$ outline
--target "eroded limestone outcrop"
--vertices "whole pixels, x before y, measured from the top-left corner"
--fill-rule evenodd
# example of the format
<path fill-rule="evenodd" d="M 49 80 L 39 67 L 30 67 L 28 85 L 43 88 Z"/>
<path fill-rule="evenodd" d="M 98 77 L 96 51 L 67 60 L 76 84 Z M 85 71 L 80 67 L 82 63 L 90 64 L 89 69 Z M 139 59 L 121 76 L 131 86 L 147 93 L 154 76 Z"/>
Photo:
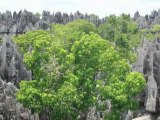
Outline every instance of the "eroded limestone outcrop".
<path fill-rule="evenodd" d="M 134 19 L 138 24 L 139 28 L 149 28 L 154 25 L 156 24 L 160 24 L 160 8 L 157 12 L 156 10 L 152 11 L 153 12 L 149 15 L 147 14 L 144 16 L 140 16 L 139 12 L 137 11 L 134 15 Z"/>
<path fill-rule="evenodd" d="M 58 12 L 52 13 L 48 11 L 43 11 L 41 16 L 39 13 L 37 13 L 35 14 L 26 10 L 21 11 L 17 12 L 19 13 L 15 12 L 11 13 L 10 11 L 6 11 L 5 13 L 0 13 L 0 34 L 9 34 L 7 33 L 16 34 L 21 34 L 26 32 L 29 30 L 44 29 L 44 30 L 49 28 L 49 26 L 53 23 L 66 24 L 73 21 L 77 19 L 84 19 L 94 23 L 97 27 L 98 26 L 108 20 L 104 18 L 101 19 L 97 16 L 93 14 L 87 15 L 89 14 L 83 14 L 78 11 L 73 14 L 72 13 L 70 14 Z M 149 28 L 155 24 L 160 24 L 160 8 L 158 11 L 154 10 L 150 15 L 141 16 L 139 12 L 137 11 L 134 16 L 133 18 L 138 24 L 139 28 Z"/>
<path fill-rule="evenodd" d="M 145 115 L 143 116 L 138 118 L 132 119 L 135 120 L 151 120 L 151 117 L 149 115 Z"/>
<path fill-rule="evenodd" d="M 0 13 L 0 34 L 10 34 L 8 33 L 15 34 L 22 34 L 28 31 L 29 30 L 34 30 L 41 29 L 45 30 L 49 28 L 49 26 L 53 23 L 66 24 L 73 21 L 77 19 L 84 19 L 88 20 L 92 22 L 97 26 L 99 26 L 102 21 L 103 23 L 103 19 L 99 19 L 99 17 L 95 15 L 84 15 L 78 11 L 74 14 L 71 13 L 70 15 L 66 13 L 57 12 L 53 13 L 51 13 L 48 11 L 43 11 L 41 16 L 39 13 L 37 13 L 35 14 L 26 10 L 23 11 L 15 12 L 13 14 L 9 11 L 7 11 L 4 13 Z"/>
<path fill-rule="evenodd" d="M 38 120 L 38 116 L 35 114 L 31 114 L 31 111 L 27 109 L 24 108 L 21 103 L 16 102 L 16 97 L 15 99 L 16 91 L 18 90 L 14 85 L 14 84 L 10 82 L 8 83 L 4 82 L 0 77 L 0 120 Z"/>
<path fill-rule="evenodd" d="M 15 96 L 18 89 L 17 90 L 18 83 L 22 80 L 31 80 L 31 71 L 28 71 L 22 63 L 22 56 L 19 54 L 11 40 L 11 36 L 4 35 L 4 39 L 2 44 L 0 47 L 0 120 L 38 120 L 38 116 L 35 114 L 31 114 L 31 111 L 24 108 L 23 105 L 17 102 Z"/>
<path fill-rule="evenodd" d="M 159 100 L 160 94 L 160 45 L 159 38 L 157 38 L 157 39 L 151 42 L 147 41 L 148 40 L 143 40 L 142 45 L 139 49 L 138 52 L 138 59 L 137 63 L 133 65 L 134 70 L 143 73 L 147 83 L 146 89 L 139 97 L 140 106 L 140 110 L 137 112 L 142 116 L 146 114 L 150 115 L 152 117 L 150 118 L 144 118 L 147 120 L 156 120 L 160 119 L 157 117 L 160 116 L 160 98 Z M 138 118 L 134 120 L 139 120 Z M 133 117 L 137 117 L 136 115 Z"/>
<path fill-rule="evenodd" d="M 16 85 L 22 80 L 29 80 L 33 79 L 31 77 L 31 71 L 28 71 L 22 63 L 22 56 L 19 54 L 11 40 L 11 36 L 9 36 L 5 35 L 4 38 L 2 45 L 1 47 L 0 45 L 0 75 L 3 80 L 7 82 L 10 82 Z"/>

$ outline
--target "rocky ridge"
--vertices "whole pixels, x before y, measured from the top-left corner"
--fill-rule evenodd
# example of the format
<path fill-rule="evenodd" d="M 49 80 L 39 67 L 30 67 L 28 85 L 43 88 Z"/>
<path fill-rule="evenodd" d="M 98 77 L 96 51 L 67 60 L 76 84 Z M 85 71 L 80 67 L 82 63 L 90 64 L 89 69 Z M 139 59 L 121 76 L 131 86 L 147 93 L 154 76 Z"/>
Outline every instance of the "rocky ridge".
<path fill-rule="evenodd" d="M 63 13 L 59 12 L 53 13 L 51 15 L 51 13 L 47 11 L 43 11 L 42 16 L 38 13 L 35 14 L 31 12 L 25 10 L 23 11 L 18 12 L 20 13 L 14 12 L 13 14 L 9 11 L 4 12 L 6 13 L 0 13 L 0 34 L 10 34 L 8 33 L 15 34 L 21 34 L 29 30 L 44 29 L 44 30 L 49 28 L 50 24 L 54 23 L 65 24 L 73 21 L 77 19 L 86 19 L 93 22 L 96 26 L 97 26 L 102 23 L 106 19 L 99 19 L 99 17 L 95 15 L 91 14 L 91 15 L 84 14 L 86 15 L 84 15 L 78 11 L 74 14 L 71 13 L 69 16 L 67 13 Z"/>
<path fill-rule="evenodd" d="M 10 34 L 8 33 L 15 34 L 21 34 L 28 31 L 29 30 L 44 29 L 48 29 L 52 23 L 66 24 L 73 21 L 77 19 L 84 19 L 89 20 L 89 21 L 94 23 L 97 27 L 98 26 L 108 20 L 106 19 L 108 18 L 103 18 L 101 19 L 97 16 L 93 14 L 87 15 L 89 14 L 83 14 L 78 11 L 76 13 L 72 14 L 63 13 L 59 12 L 51 13 L 48 11 L 43 11 L 42 15 L 41 15 L 38 13 L 35 14 L 26 10 L 22 10 L 17 13 L 18 12 L 13 12 L 13 14 L 9 11 L 4 12 L 6 13 L 0 13 L 0 34 Z M 160 9 L 157 11 L 154 10 L 150 15 L 141 16 L 138 11 L 135 13 L 133 18 L 138 24 L 140 29 L 141 28 L 149 28 L 153 25 L 156 24 L 160 24 Z"/>
<path fill-rule="evenodd" d="M 39 119 L 30 113 L 32 112 L 28 110 L 23 107 L 20 103 L 16 102 L 16 98 L 15 97 L 18 85 L 18 83 L 22 80 L 31 80 L 31 71 L 28 71 L 22 63 L 22 56 L 19 54 L 11 40 L 11 36 L 4 35 L 3 38 L 3 42 L 1 46 L 0 47 L 0 120 L 37 120 Z"/>
<path fill-rule="evenodd" d="M 15 96 L 17 90 L 18 90 L 14 85 L 14 84 L 10 82 L 8 83 L 4 82 L 0 77 L 0 120 L 39 120 L 37 114 L 32 114 L 30 110 L 24 108 L 23 105 L 17 102 Z"/>
<path fill-rule="evenodd" d="M 138 11 L 136 12 L 135 13 L 133 18 L 138 24 L 139 28 L 149 28 L 156 24 L 160 24 L 160 8 L 158 11 L 154 10 L 155 11 L 152 11 L 150 15 L 146 14 L 145 16 L 141 16 Z"/>

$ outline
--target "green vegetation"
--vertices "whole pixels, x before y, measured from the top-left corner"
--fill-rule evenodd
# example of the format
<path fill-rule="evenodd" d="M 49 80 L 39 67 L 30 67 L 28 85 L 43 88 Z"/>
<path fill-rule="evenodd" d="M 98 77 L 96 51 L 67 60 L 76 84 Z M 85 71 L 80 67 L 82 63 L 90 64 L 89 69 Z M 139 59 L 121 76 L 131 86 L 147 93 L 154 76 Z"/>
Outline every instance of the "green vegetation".
<path fill-rule="evenodd" d="M 78 116 L 84 119 L 90 107 L 96 106 L 98 111 L 104 111 L 105 104 L 103 107 L 99 106 L 99 101 L 104 102 L 110 99 L 112 106 L 112 112 L 106 115 L 107 120 L 120 120 L 120 113 L 129 109 L 136 109 L 138 105 L 134 97 L 144 89 L 145 81 L 142 74 L 136 72 L 132 72 L 129 64 L 127 63 L 132 59 L 129 59 L 128 55 L 134 53 L 132 50 L 138 46 L 138 36 L 136 24 L 130 21 L 129 16 L 123 15 L 122 18 L 116 18 L 116 16 L 112 16 L 108 19 L 113 19 L 108 24 L 106 23 L 97 30 L 93 23 L 83 20 L 77 20 L 66 25 L 54 24 L 50 31 L 36 30 L 38 31 L 32 31 L 14 38 L 14 42 L 18 45 L 19 49 L 24 56 L 24 62 L 28 68 L 32 70 L 33 77 L 33 81 L 22 81 L 20 84 L 20 89 L 17 94 L 17 100 L 22 103 L 26 107 L 40 114 L 46 110 L 51 111 L 47 114 L 51 120 L 76 120 Z M 120 54 L 122 49 L 124 48 L 127 55 Z M 120 26 L 118 23 L 114 24 L 115 20 L 124 24 Z M 114 30 L 114 35 L 109 33 Z M 134 37 L 136 41 L 132 41 Z M 100 35 L 97 34 L 99 30 Z M 120 30 L 121 28 L 121 32 L 117 32 Z M 135 46 L 131 46 L 132 43 Z"/>
<path fill-rule="evenodd" d="M 135 61 L 136 59 L 135 51 L 137 48 L 140 42 L 141 33 L 140 33 L 136 24 L 130 17 L 129 15 L 123 14 L 122 15 L 118 17 L 114 15 L 112 15 L 106 18 L 107 19 L 106 23 L 100 25 L 100 27 L 98 29 L 99 34 L 105 39 L 108 40 L 114 44 L 116 50 L 118 51 L 122 58 L 127 58 L 131 63 Z"/>
<path fill-rule="evenodd" d="M 158 38 L 160 38 L 160 25 L 158 24 L 154 25 L 150 28 L 152 29 L 142 29 L 141 31 L 144 37 L 149 40 L 154 40 Z"/>

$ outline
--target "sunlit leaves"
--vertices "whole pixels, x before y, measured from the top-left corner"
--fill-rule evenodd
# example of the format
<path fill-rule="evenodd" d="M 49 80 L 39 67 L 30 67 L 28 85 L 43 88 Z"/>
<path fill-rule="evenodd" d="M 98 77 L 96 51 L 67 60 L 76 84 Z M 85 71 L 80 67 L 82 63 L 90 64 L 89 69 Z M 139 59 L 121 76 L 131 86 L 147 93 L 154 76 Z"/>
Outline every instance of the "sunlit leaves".
<path fill-rule="evenodd" d="M 95 34 L 96 30 L 95 26 L 87 21 L 79 20 L 73 22 L 65 25 L 54 24 L 52 29 L 49 31 L 32 31 L 18 37 L 13 40 L 16 42 L 24 56 L 24 62 L 32 71 L 34 80 L 20 83 L 20 89 L 17 95 L 17 100 L 23 103 L 25 107 L 30 108 L 35 111 L 40 113 L 45 108 L 49 109 L 51 114 L 50 115 L 51 119 L 68 119 L 72 120 L 77 119 L 78 115 L 84 113 L 85 115 L 89 108 L 97 105 L 98 101 L 104 102 L 102 101 L 110 100 L 112 104 L 112 113 L 109 119 L 118 120 L 120 113 L 124 110 L 131 109 L 135 106 L 136 102 L 130 99 L 143 90 L 145 83 L 143 76 L 140 74 L 135 72 L 131 72 L 131 68 L 127 61 L 130 54 L 130 46 L 133 33 L 137 33 L 134 22 L 125 22 L 125 20 L 131 21 L 128 16 L 123 15 L 123 19 L 113 16 L 109 18 L 110 23 L 105 26 L 100 26 L 106 28 L 107 36 L 102 36 L 110 38 L 110 42 L 102 38 L 97 34 Z M 118 27 L 115 30 L 113 26 Z M 122 32 L 118 32 L 119 29 Z"/>
<path fill-rule="evenodd" d="M 131 57 L 136 55 L 133 54 L 135 53 L 135 49 L 138 48 L 139 44 L 141 40 L 140 39 L 141 35 L 135 22 L 131 19 L 129 15 L 123 14 L 122 15 L 118 17 L 114 15 L 112 15 L 106 18 L 107 19 L 106 23 L 100 25 L 100 27 L 98 29 L 99 34 L 105 39 L 110 41 L 114 44 L 116 49 L 119 53 L 122 58 L 128 59 L 131 63 L 135 61 L 135 57 Z"/>

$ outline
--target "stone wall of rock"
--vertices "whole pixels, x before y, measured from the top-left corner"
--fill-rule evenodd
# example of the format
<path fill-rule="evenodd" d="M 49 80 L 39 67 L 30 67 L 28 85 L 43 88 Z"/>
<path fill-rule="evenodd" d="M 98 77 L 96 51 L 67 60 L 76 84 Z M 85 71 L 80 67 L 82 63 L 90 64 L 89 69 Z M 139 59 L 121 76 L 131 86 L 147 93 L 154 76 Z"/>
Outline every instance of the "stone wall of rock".
<path fill-rule="evenodd" d="M 0 77 L 0 120 L 39 120 L 37 114 L 31 114 L 31 111 L 26 109 L 21 105 L 23 104 L 18 103 L 16 100 L 15 95 L 17 90 L 18 90 L 14 85 L 14 84 L 10 82 L 8 83 L 4 82 Z"/>
<path fill-rule="evenodd" d="M 138 59 L 137 61 L 132 67 L 134 71 L 137 71 L 143 74 L 145 78 L 147 83 L 145 91 L 140 94 L 140 95 L 136 97 L 140 104 L 140 106 L 139 110 L 133 111 L 131 111 L 126 115 L 125 120 L 160 120 L 160 38 L 158 38 L 152 41 L 149 41 L 144 38 L 142 38 L 143 40 L 140 47 L 137 52 L 138 54 Z M 157 11 L 154 10 L 150 15 L 141 16 L 138 11 L 135 13 L 133 19 L 138 23 L 138 27 L 141 29 L 146 28 L 150 28 L 154 25 L 156 24 L 160 24 L 160 9 Z"/>
<path fill-rule="evenodd" d="M 138 118 L 134 120 L 137 120 L 159 120 L 160 116 L 160 40 L 158 37 L 157 39 L 151 42 L 148 42 L 150 41 L 144 39 L 142 43 L 142 45 L 138 50 L 138 59 L 137 63 L 133 65 L 134 70 L 138 71 L 142 73 L 143 73 L 147 83 L 146 88 L 146 90 L 140 95 L 139 95 L 137 99 L 139 100 L 140 104 L 140 108 L 138 111 L 134 111 L 133 114 L 135 115 L 132 117 L 140 117 L 139 119 Z M 145 118 L 144 116 L 146 116 L 147 115 L 151 117 Z M 140 118 L 144 118 L 145 119 L 140 119 Z"/>
<path fill-rule="evenodd" d="M 28 71 L 22 63 L 22 56 L 18 52 L 15 46 L 12 42 L 11 40 L 11 36 L 4 35 L 2 45 L 0 47 L 0 77 L 5 81 L 8 83 L 9 82 L 14 83 L 12 84 L 16 85 L 22 80 L 29 80 L 33 79 L 31 77 L 31 71 Z"/>
<path fill-rule="evenodd" d="M 9 11 L 7 11 L 4 13 L 0 13 L 0 34 L 5 34 L 3 33 L 9 34 L 7 33 L 16 34 L 21 34 L 29 30 L 44 29 L 48 29 L 51 23 L 56 23 L 65 24 L 73 21 L 77 19 L 86 19 L 92 22 L 97 26 L 101 23 L 104 22 L 104 19 L 99 19 L 99 17 L 95 15 L 91 14 L 91 15 L 84 14 L 86 15 L 84 15 L 78 11 L 74 14 L 71 13 L 70 15 L 66 13 L 57 12 L 55 13 L 51 13 L 47 11 L 43 11 L 42 16 L 39 13 L 35 14 L 31 12 L 24 10 L 25 11 L 15 12 L 13 14 Z"/>
<path fill-rule="evenodd" d="M 156 10 L 152 11 L 152 13 L 150 15 L 146 14 L 145 16 L 141 16 L 138 11 L 135 13 L 133 18 L 138 24 L 139 28 L 149 28 L 154 25 L 156 24 L 160 24 L 160 8 L 157 12 Z"/>
<path fill-rule="evenodd" d="M 74 14 L 70 13 L 72 14 L 63 13 L 59 12 L 51 13 L 47 11 L 43 11 L 41 16 L 39 13 L 35 14 L 26 10 L 22 11 L 16 12 L 11 13 L 10 11 L 6 11 L 5 13 L 0 13 L 0 34 L 5 34 L 3 33 L 9 34 L 7 33 L 17 34 L 21 34 L 29 30 L 44 29 L 48 29 L 50 25 L 50 24 L 55 23 L 65 24 L 73 21 L 77 19 L 84 19 L 88 20 L 92 22 L 97 26 L 101 25 L 100 24 L 105 22 L 106 20 L 105 18 L 99 19 L 99 17 L 95 15 L 91 14 L 92 15 L 85 14 L 85 15 L 81 13 L 78 11 Z M 141 28 L 149 28 L 153 25 L 156 24 L 160 24 L 160 8 L 158 11 L 154 10 L 150 15 L 141 16 L 138 11 L 135 13 L 133 18 L 138 24 L 140 29 Z"/>
<path fill-rule="evenodd" d="M 14 44 L 13 44 L 11 40 L 11 36 L 5 35 L 3 35 L 3 40 L 0 46 L 0 120 L 38 120 L 38 118 L 36 115 L 32 115 L 30 111 L 24 108 L 21 104 L 16 101 L 15 95 L 17 90 L 18 84 L 21 80 L 31 80 L 31 71 L 28 71 L 22 63 L 22 56 L 18 53 L 16 48 Z"/>
<path fill-rule="evenodd" d="M 77 19 L 84 19 L 88 20 L 92 22 L 97 26 L 101 25 L 100 24 L 105 22 L 106 20 L 105 18 L 99 19 L 99 17 L 93 14 L 87 15 L 89 14 L 83 14 L 78 11 L 76 13 L 72 14 L 63 13 L 59 12 L 51 13 L 48 11 L 43 11 L 41 15 L 37 13 L 35 14 L 26 10 L 22 10 L 24 11 L 15 12 L 11 13 L 10 11 L 6 11 L 5 13 L 0 13 L 0 34 L 5 34 L 3 33 L 9 34 L 7 33 L 17 34 L 21 34 L 29 30 L 44 29 L 48 29 L 50 25 L 50 24 L 55 23 L 65 24 L 73 21 Z M 154 10 L 150 15 L 141 16 L 138 11 L 135 13 L 133 18 L 138 24 L 140 29 L 141 28 L 148 28 L 155 24 L 160 24 L 160 9 L 157 11 Z"/>

